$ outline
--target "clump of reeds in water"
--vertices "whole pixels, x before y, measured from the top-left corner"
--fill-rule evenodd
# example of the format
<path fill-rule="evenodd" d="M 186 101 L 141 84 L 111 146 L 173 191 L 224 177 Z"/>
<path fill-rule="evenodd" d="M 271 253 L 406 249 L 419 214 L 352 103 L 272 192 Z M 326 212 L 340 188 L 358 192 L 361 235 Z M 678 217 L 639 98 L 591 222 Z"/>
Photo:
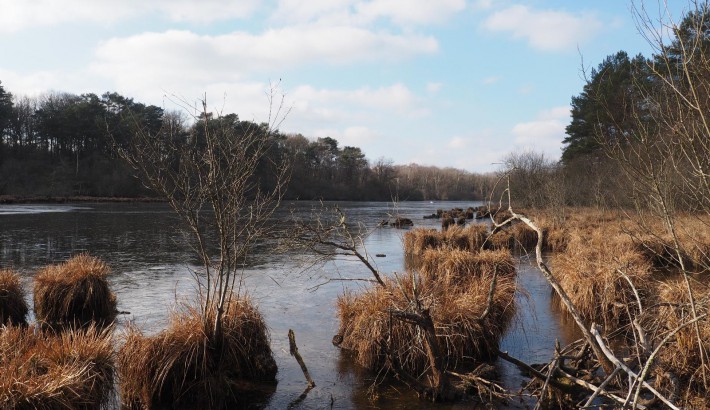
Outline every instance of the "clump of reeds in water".
<path fill-rule="evenodd" d="M 246 405 L 243 393 L 254 390 L 255 386 L 274 383 L 277 369 L 271 350 L 267 328 L 261 315 L 247 298 L 232 300 L 227 307 L 223 317 L 221 338 L 217 338 L 213 332 L 214 314 L 205 315 L 198 309 L 188 308 L 173 314 L 168 328 L 153 336 L 146 336 L 133 326 L 129 328 L 123 345 L 118 354 L 121 403 L 126 408 L 228 408 Z"/>
<path fill-rule="evenodd" d="M 483 224 L 471 224 L 465 227 L 453 226 L 448 229 L 440 231 L 433 229 L 417 229 L 411 230 L 404 235 L 404 241 L 405 261 L 408 268 L 414 269 L 418 269 L 421 262 L 421 258 L 426 251 L 433 249 L 452 249 L 465 250 L 473 252 L 477 252 L 483 245 L 487 236 L 487 226 Z"/>
<path fill-rule="evenodd" d="M 112 328 L 102 330 L 92 327 L 85 329 L 64 331 L 60 333 L 44 331 L 33 326 L 27 327 L 8 326 L 0 332 L 0 409 L 94 409 L 106 404 L 110 398 L 114 383 L 114 352 L 111 338 Z"/>
<path fill-rule="evenodd" d="M 552 266 L 555 276 L 578 310 L 585 319 L 604 324 L 607 329 L 614 329 L 620 324 L 629 322 L 629 313 L 635 314 L 636 298 L 634 288 L 642 299 L 652 292 L 651 273 L 651 264 L 638 250 L 629 237 L 611 224 L 594 229 L 580 229 L 571 231 L 568 242 L 564 252 L 555 253 L 552 258 Z"/>
<path fill-rule="evenodd" d="M 359 294 L 347 293 L 338 299 L 338 313 L 340 321 L 339 335 L 343 338 L 340 346 L 353 352 L 357 363 L 369 369 L 378 371 L 388 366 L 387 356 L 394 357 L 402 369 L 413 374 L 420 374 L 428 368 L 429 363 L 421 329 L 392 317 L 391 311 L 408 311 L 411 305 L 411 296 L 416 293 L 422 306 L 428 307 L 446 367 L 452 369 L 488 358 L 497 346 L 502 335 L 515 313 L 514 297 L 516 286 L 509 253 L 482 251 L 475 253 L 460 251 L 431 250 L 424 255 L 428 262 L 426 269 L 422 269 L 420 274 L 408 273 L 402 276 L 385 280 L 385 286 L 374 286 Z M 498 268 L 497 282 L 488 314 L 484 317 L 494 272 Z"/>
<path fill-rule="evenodd" d="M 60 264 L 47 266 L 38 272 L 34 279 L 34 308 L 38 322 L 54 328 L 60 328 L 70 326 L 84 326 L 94 323 L 101 326 L 111 325 L 116 316 L 116 297 L 110 289 L 107 280 L 110 269 L 104 262 L 97 258 L 84 254 L 80 254 Z"/>
<path fill-rule="evenodd" d="M 0 269 L 0 325 L 26 325 L 26 316 L 28 312 L 28 306 L 25 300 L 25 293 L 21 285 L 20 278 L 17 273 L 9 269 Z"/>

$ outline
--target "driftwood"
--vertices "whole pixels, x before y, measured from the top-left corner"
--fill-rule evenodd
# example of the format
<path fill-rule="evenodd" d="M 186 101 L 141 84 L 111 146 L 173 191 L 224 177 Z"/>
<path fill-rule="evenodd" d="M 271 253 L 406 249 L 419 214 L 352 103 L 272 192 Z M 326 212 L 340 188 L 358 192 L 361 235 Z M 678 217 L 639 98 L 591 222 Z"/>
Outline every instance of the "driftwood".
<path fill-rule="evenodd" d="M 292 329 L 289 329 L 288 335 L 289 341 L 290 355 L 294 357 L 298 363 L 307 381 L 307 386 L 303 393 L 297 398 L 292 402 L 290 403 L 289 408 L 293 408 L 300 404 L 306 398 L 308 394 L 316 385 L 312 379 L 304 362 L 298 350 L 295 339 L 295 334 Z"/>

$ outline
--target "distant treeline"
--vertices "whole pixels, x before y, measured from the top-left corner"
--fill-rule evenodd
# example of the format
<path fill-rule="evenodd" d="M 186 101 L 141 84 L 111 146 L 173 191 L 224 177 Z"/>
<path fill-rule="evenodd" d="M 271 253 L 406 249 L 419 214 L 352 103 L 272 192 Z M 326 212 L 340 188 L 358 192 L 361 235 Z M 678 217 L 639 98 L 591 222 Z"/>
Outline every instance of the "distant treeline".
<path fill-rule="evenodd" d="M 267 125 L 240 120 L 236 114 L 221 115 L 217 119 L 208 114 L 191 119 L 185 113 L 166 111 L 154 105 L 146 105 L 115 93 L 77 95 L 65 93 L 50 93 L 37 97 L 14 96 L 3 88 L 0 82 L 0 195 L 38 196 L 149 197 L 154 194 L 143 187 L 132 171 L 117 155 L 116 148 L 128 146 L 137 131 L 157 134 L 170 130 L 170 134 L 188 141 L 202 129 L 201 121 L 221 121 L 237 130 L 262 130 L 269 133 L 271 149 L 258 170 L 263 171 L 261 184 L 269 185 L 268 164 L 286 159 L 290 165 L 290 180 L 285 199 L 368 200 L 464 200 L 482 199 L 489 190 L 494 179 L 493 175 L 482 175 L 451 168 L 441 168 L 416 165 L 396 165 L 390 160 L 381 158 L 371 163 L 359 147 L 341 146 L 331 137 L 309 139 L 300 134 L 285 134 L 267 129 Z"/>

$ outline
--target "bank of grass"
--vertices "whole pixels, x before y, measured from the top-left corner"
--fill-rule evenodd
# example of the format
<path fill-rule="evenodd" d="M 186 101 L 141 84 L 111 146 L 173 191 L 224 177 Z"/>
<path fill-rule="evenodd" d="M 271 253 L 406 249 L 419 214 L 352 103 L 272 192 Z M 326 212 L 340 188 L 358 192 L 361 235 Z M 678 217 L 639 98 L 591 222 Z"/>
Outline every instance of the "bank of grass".
<path fill-rule="evenodd" d="M 710 321 L 706 319 L 698 322 L 699 339 L 694 325 L 685 326 L 670 339 L 668 344 L 661 349 L 659 356 L 658 375 L 672 374 L 680 383 L 683 402 L 690 408 L 708 408 L 710 402 L 704 382 L 702 373 L 710 374 L 710 365 L 707 359 L 707 355 L 710 350 Z M 658 333 L 657 339 L 661 339 L 688 321 L 693 318 L 686 282 L 681 278 L 675 278 L 658 284 L 658 309 L 654 311 L 651 319 L 656 322 L 654 327 Z M 709 314 L 707 304 L 710 299 L 710 290 L 707 285 L 691 280 L 691 286 L 699 314 Z M 705 351 L 706 358 L 704 366 L 701 358 L 701 348 Z"/>
<path fill-rule="evenodd" d="M 24 327 L 8 326 L 0 330 L 0 409 L 95 409 L 109 402 L 114 384 L 114 351 L 111 337 L 112 329 L 106 328 L 102 330 L 92 327 L 82 330 L 71 330 L 58 333 L 42 330 L 34 326 Z"/>
<path fill-rule="evenodd" d="M 248 298 L 234 299 L 227 306 L 223 319 L 222 338 L 217 338 L 213 332 L 214 314 L 204 315 L 199 309 L 187 308 L 173 314 L 167 328 L 154 336 L 147 336 L 134 327 L 128 327 L 124 342 L 118 353 L 119 387 L 123 407 L 132 409 L 155 408 L 230 408 L 247 406 L 252 397 L 245 394 L 260 384 L 274 384 L 277 371 L 276 364 L 272 354 L 267 328 L 261 315 Z"/>
<path fill-rule="evenodd" d="M 22 287 L 19 275 L 14 271 L 10 269 L 0 269 L 0 326 L 5 325 L 27 325 L 26 317 L 29 310 L 25 297 L 25 293 Z"/>
<path fill-rule="evenodd" d="M 116 316 L 116 297 L 110 289 L 107 280 L 110 269 L 103 261 L 87 254 L 80 254 L 62 263 L 45 267 L 36 274 L 34 280 L 34 308 L 37 321 L 50 327 L 57 329 L 75 326 L 85 326 L 93 324 L 100 326 L 106 326 L 112 323 Z"/>
<path fill-rule="evenodd" d="M 634 287 L 641 298 L 646 302 L 653 289 L 652 265 L 636 247 L 630 238 L 613 225 L 591 229 L 570 229 L 569 238 L 565 251 L 553 254 L 551 265 L 557 279 L 581 315 L 590 322 L 602 323 L 606 329 L 616 328 L 619 324 L 629 323 L 629 313 L 636 314 L 635 306 L 637 302 Z"/>
<path fill-rule="evenodd" d="M 406 273 L 398 277 L 386 279 L 385 286 L 374 286 L 361 293 L 347 293 L 339 298 L 337 304 L 340 321 L 339 334 L 342 338 L 341 347 L 353 352 L 356 361 L 364 367 L 376 371 L 388 368 L 387 352 L 392 355 L 403 369 L 411 374 L 422 374 L 429 365 L 421 329 L 392 317 L 391 311 L 409 311 L 412 302 L 411 298 L 415 293 L 422 306 L 428 307 L 442 352 L 445 368 L 453 369 L 487 359 L 497 347 L 501 337 L 514 316 L 516 282 L 509 255 L 487 251 L 473 253 L 461 250 L 430 250 L 423 256 L 428 265 L 418 274 Z M 483 318 L 494 273 L 497 268 L 499 272 L 489 314 Z"/>
<path fill-rule="evenodd" d="M 479 251 L 486 240 L 488 228 L 485 224 L 481 224 L 473 223 L 466 226 L 453 226 L 443 230 L 429 229 L 419 228 L 408 231 L 404 236 L 404 247 L 405 261 L 408 267 L 415 270 L 419 268 L 422 262 L 422 256 L 428 251 L 433 249 L 462 250 L 473 252 Z"/>

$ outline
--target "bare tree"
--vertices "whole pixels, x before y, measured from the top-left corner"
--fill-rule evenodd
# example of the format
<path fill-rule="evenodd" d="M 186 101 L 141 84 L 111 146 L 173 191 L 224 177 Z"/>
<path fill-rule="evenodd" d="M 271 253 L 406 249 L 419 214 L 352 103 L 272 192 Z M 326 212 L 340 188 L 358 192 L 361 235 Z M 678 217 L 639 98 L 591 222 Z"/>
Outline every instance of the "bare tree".
<path fill-rule="evenodd" d="M 252 245 L 269 232 L 268 220 L 279 204 L 288 177 L 286 162 L 274 162 L 266 155 L 273 141 L 273 133 L 287 113 L 283 108 L 283 98 L 273 106 L 274 88 L 269 95 L 272 108 L 268 123 L 259 125 L 246 121 L 241 121 L 233 114 L 223 116 L 209 112 L 206 100 L 202 99 L 199 114 L 192 114 L 193 125 L 189 133 L 173 116 L 166 121 L 158 134 L 151 134 L 137 124 L 128 148 L 119 148 L 118 153 L 131 165 L 145 185 L 162 195 L 180 218 L 192 239 L 191 244 L 202 262 L 203 275 L 196 274 L 201 304 L 205 318 L 214 317 L 213 329 L 218 341 L 221 333 L 222 318 L 231 298 L 239 296 L 243 267 Z M 273 185 L 265 188 L 259 179 L 262 175 L 256 173 L 258 168 L 270 170 L 273 174 Z"/>

